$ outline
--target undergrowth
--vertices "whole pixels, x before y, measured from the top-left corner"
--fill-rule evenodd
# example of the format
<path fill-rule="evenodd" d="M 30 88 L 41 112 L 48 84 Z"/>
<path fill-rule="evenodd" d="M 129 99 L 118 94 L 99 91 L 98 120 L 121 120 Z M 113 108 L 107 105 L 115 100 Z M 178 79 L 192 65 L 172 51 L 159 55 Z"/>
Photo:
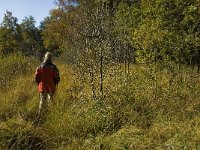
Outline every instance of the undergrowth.
<path fill-rule="evenodd" d="M 0 62 L 1 64 L 1 71 L 0 75 L 1 83 L 0 99 L 1 103 L 0 108 L 0 147 L 2 150 L 9 149 L 19 150 L 46 149 L 56 149 L 60 150 L 77 149 L 94 150 L 92 149 L 115 150 L 134 149 L 138 150 L 149 149 L 200 149 L 200 128 L 199 130 L 200 122 L 200 92 L 200 77 L 194 70 L 186 66 L 181 69 L 177 69 L 175 64 L 173 69 L 164 68 L 155 70 L 152 66 L 138 65 L 131 66 L 131 72 L 125 79 L 121 71 L 121 76 L 113 77 L 108 75 L 105 81 L 105 86 L 107 91 L 104 96 L 92 97 L 88 85 L 84 85 L 78 82 L 71 67 L 56 60 L 56 64 L 60 70 L 61 76 L 61 81 L 58 87 L 54 102 L 42 123 L 36 124 L 39 100 L 37 90 L 37 86 L 34 81 L 34 72 L 39 62 L 20 56 L 12 56 L 9 58 L 2 58 Z M 89 89 L 82 88 L 86 87 Z"/>

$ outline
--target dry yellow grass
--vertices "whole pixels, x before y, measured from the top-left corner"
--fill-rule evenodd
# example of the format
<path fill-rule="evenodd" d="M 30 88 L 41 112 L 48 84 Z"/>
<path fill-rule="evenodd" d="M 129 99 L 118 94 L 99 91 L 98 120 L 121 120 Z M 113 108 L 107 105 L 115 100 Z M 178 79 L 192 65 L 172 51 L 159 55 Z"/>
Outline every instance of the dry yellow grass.
<path fill-rule="evenodd" d="M 61 81 L 58 87 L 55 97 L 55 102 L 43 123 L 39 125 L 34 124 L 37 112 L 39 100 L 37 90 L 37 86 L 34 81 L 34 73 L 38 62 L 34 62 L 26 73 L 18 72 L 8 80 L 7 87 L 0 91 L 1 96 L 0 115 L 0 144 L 2 149 L 32 149 L 36 148 L 41 149 L 58 149 L 62 150 L 75 149 L 85 150 L 92 149 L 109 149 L 113 150 L 130 149 L 196 149 L 200 149 L 199 130 L 200 120 L 199 121 L 200 111 L 199 74 L 189 69 L 182 70 L 182 78 L 181 80 L 178 72 L 174 72 L 172 76 L 164 70 L 157 72 L 158 79 L 156 92 L 154 86 L 154 79 L 155 75 L 152 70 L 145 66 L 132 66 L 128 82 L 125 84 L 121 84 L 124 78 L 116 77 L 122 81 L 109 83 L 109 75 L 106 75 L 105 85 L 108 91 L 104 97 L 91 98 L 91 92 L 89 84 L 82 84 L 74 74 L 73 68 L 61 62 L 56 62 L 61 74 Z"/>

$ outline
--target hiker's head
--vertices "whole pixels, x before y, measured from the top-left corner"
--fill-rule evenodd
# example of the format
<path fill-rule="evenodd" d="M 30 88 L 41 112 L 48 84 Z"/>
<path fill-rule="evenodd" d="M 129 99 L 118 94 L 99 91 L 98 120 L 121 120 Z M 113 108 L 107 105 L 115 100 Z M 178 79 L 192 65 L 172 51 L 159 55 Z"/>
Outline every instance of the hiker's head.
<path fill-rule="evenodd" d="M 45 53 L 44 62 L 52 62 L 52 59 L 53 55 L 49 52 L 47 52 Z"/>

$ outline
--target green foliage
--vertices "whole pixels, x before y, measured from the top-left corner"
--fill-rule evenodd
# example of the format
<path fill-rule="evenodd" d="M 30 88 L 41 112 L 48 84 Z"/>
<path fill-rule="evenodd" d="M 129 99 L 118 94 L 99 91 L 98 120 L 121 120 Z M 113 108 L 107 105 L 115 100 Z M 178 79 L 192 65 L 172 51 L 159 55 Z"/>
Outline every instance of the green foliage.
<path fill-rule="evenodd" d="M 19 42 L 17 38 L 15 32 L 10 29 L 8 29 L 0 27 L 0 55 L 4 55 L 8 54 L 12 52 L 17 52 L 19 49 Z"/>
<path fill-rule="evenodd" d="M 196 50 L 199 37 L 195 36 L 200 32 L 196 28 L 196 24 L 199 24 L 199 21 L 195 19 L 197 19 L 196 14 L 200 14 L 199 13 L 198 9 L 195 9 L 197 5 L 197 1 L 184 1 L 179 0 L 175 1 L 169 1 L 161 0 L 153 2 L 150 6 L 148 1 L 143 1 L 141 4 L 141 8 L 143 17 L 141 21 L 140 26 L 134 31 L 133 36 L 133 41 L 139 48 L 139 50 L 143 52 L 138 52 L 138 54 L 143 56 L 154 61 L 156 56 L 160 59 L 167 59 L 175 61 L 175 62 L 184 63 L 184 62 L 191 63 L 191 62 L 187 60 L 194 60 L 196 55 L 197 55 Z M 189 42 L 188 37 L 192 37 L 190 36 L 194 36 L 194 43 Z M 188 18 L 193 18 L 189 24 Z M 196 23 L 192 24 L 194 25 L 190 24 L 192 20 Z"/>
<path fill-rule="evenodd" d="M 0 84 L 1 82 L 0 87 L 2 88 L 7 85 L 12 78 L 19 75 L 19 74 L 23 74 L 27 73 L 27 72 L 30 68 L 33 62 L 32 63 L 32 58 L 29 59 L 19 54 L 13 54 L 8 56 L 0 58 Z"/>
<path fill-rule="evenodd" d="M 44 50 L 43 42 L 41 36 L 41 31 L 35 27 L 35 19 L 31 16 L 28 17 L 30 18 L 26 17 L 25 18 L 20 25 L 21 31 L 22 40 L 21 40 L 20 44 L 21 48 L 20 50 L 25 54 L 31 56 L 29 55 L 34 55 L 38 52 L 40 52 Z"/>
<path fill-rule="evenodd" d="M 17 18 L 12 16 L 12 12 L 6 11 L 6 14 L 4 15 L 4 19 L 0 27 L 0 55 L 5 55 L 9 54 L 13 52 L 17 53 L 21 52 L 26 55 L 29 56 L 37 55 L 42 52 L 46 50 L 45 49 L 43 45 L 42 35 L 41 34 L 41 30 L 35 27 L 35 22 L 34 17 L 30 16 L 22 20 L 21 24 L 18 24 L 18 20 Z"/>
<path fill-rule="evenodd" d="M 0 28 L 0 54 L 8 54 L 12 52 L 18 52 L 20 48 L 20 38 L 21 40 L 20 32 L 20 28 L 18 23 L 16 22 L 18 21 L 17 18 L 12 16 L 12 12 L 6 11 L 6 15 L 5 13 L 4 18 Z"/>
<path fill-rule="evenodd" d="M 12 31 L 16 31 L 16 29 L 18 25 L 17 21 L 19 20 L 17 18 L 12 16 L 12 12 L 8 11 L 6 11 L 6 15 L 5 13 L 4 18 L 2 24 L 1 23 L 2 27 L 3 27 L 7 29 L 11 29 Z"/>

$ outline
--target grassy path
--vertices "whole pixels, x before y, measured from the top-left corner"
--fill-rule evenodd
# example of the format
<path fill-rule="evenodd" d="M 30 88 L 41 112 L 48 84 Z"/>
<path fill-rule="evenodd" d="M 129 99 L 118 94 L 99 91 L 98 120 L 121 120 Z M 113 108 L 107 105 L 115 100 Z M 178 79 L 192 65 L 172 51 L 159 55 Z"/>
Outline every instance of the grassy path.
<path fill-rule="evenodd" d="M 88 97 L 79 97 L 78 85 L 73 74 L 73 70 L 68 66 L 60 63 L 56 63 L 61 72 L 61 81 L 58 87 L 55 97 L 55 102 L 42 125 L 37 126 L 33 124 L 38 108 L 39 99 L 38 97 L 37 86 L 34 81 L 34 74 L 36 66 L 32 65 L 26 73 L 20 73 L 13 76 L 8 83 L 7 87 L 0 91 L 0 99 L 1 103 L 0 108 L 0 148 L 5 149 L 17 149 L 21 150 L 34 148 L 37 149 L 55 149 L 66 150 L 70 149 L 79 150 L 87 150 L 102 149 L 106 150 L 137 149 L 200 149 L 200 92 L 200 78 L 198 74 L 192 73 L 188 70 L 183 71 L 183 80 L 179 80 L 178 75 L 173 77 L 173 81 L 169 80 L 169 74 L 162 72 L 158 75 L 158 80 L 157 99 L 153 97 L 154 92 L 153 89 L 154 85 L 150 77 L 152 77 L 151 71 L 144 67 L 133 67 L 129 85 L 123 86 L 120 88 L 116 88 L 118 91 L 111 90 L 104 99 L 92 99 Z M 112 83 L 108 85 L 112 88 Z"/>

